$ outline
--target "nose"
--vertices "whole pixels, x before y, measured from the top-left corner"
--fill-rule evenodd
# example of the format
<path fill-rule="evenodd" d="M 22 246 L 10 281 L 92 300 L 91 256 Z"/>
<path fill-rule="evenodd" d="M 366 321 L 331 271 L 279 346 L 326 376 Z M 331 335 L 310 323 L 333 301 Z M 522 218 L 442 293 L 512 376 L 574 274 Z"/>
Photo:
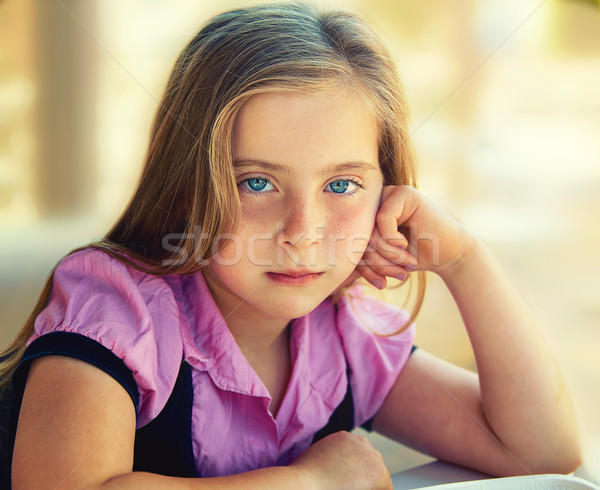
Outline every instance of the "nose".
<path fill-rule="evenodd" d="M 282 246 L 298 251 L 302 251 L 323 240 L 323 235 L 325 223 L 319 205 L 307 196 L 303 195 L 292 199 L 287 203 L 283 221 L 278 223 L 277 240 Z"/>

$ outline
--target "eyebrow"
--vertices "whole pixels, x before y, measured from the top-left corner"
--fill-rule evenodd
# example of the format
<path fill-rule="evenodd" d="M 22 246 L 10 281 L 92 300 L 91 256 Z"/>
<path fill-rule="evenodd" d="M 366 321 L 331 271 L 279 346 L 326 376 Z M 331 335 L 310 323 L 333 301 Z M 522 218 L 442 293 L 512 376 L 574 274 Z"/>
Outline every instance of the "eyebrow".
<path fill-rule="evenodd" d="M 273 172 L 277 172 L 289 177 L 294 177 L 296 174 L 295 170 L 291 167 L 261 160 L 248 159 L 244 159 L 233 163 L 235 169 L 245 169 L 251 167 L 258 167 Z M 317 177 L 322 177 L 334 173 L 355 170 L 377 170 L 378 167 L 370 163 L 362 161 L 350 161 L 337 164 L 328 165 L 317 172 Z"/>

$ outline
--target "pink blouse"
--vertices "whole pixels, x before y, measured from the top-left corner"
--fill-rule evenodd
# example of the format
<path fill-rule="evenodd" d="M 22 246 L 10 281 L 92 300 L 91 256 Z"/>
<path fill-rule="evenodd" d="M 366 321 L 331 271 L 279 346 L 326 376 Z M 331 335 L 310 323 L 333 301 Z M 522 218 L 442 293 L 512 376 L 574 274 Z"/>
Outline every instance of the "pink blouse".
<path fill-rule="evenodd" d="M 336 308 L 329 297 L 308 315 L 291 321 L 290 332 L 291 378 L 275 418 L 269 411 L 269 393 L 238 347 L 208 289 L 202 273 L 185 276 L 153 276 L 136 271 L 101 251 L 88 249 L 65 257 L 56 269 L 51 297 L 48 304 L 35 321 L 35 332 L 28 343 L 49 332 L 70 332 L 79 334 L 99 343 L 120 358 L 131 372 L 138 388 L 137 428 L 143 427 L 158 416 L 170 397 L 183 359 L 192 367 L 193 401 L 191 423 L 193 455 L 197 470 L 205 477 L 228 475 L 263 467 L 288 464 L 308 448 L 315 433 L 324 426 L 345 395 L 347 387 L 346 367 L 351 368 L 350 384 L 354 400 L 355 425 L 360 425 L 375 415 L 409 357 L 415 334 L 414 325 L 395 337 L 377 337 L 373 332 L 392 332 L 407 319 L 405 310 L 368 296 L 360 285 L 350 289 L 352 299 L 342 298 Z"/>

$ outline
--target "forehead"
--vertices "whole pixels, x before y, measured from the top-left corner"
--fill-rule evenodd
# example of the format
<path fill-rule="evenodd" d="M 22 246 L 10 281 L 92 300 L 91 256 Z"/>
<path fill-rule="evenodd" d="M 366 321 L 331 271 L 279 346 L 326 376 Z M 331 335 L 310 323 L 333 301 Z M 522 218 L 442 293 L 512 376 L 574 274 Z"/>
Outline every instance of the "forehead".
<path fill-rule="evenodd" d="M 339 90 L 302 94 L 295 92 L 270 92 L 253 95 L 244 103 L 234 121 L 233 136 L 234 162 L 264 161 L 293 167 L 308 166 L 313 170 L 317 167 L 328 166 L 342 162 L 364 162 L 378 168 L 378 139 L 375 112 L 365 100 L 347 91 Z"/>

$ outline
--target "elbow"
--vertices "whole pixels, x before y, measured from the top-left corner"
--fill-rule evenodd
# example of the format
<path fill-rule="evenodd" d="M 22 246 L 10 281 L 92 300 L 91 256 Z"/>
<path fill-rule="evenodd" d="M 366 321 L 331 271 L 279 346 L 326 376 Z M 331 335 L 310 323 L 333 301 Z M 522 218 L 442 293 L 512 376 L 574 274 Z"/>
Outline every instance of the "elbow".
<path fill-rule="evenodd" d="M 567 474 L 572 473 L 583 464 L 583 453 L 581 439 L 575 428 L 571 433 L 572 440 L 564 444 L 561 451 L 556 451 L 557 455 L 553 460 L 554 473 Z"/>
<path fill-rule="evenodd" d="M 567 436 L 554 441 L 539 441 L 535 444 L 531 444 L 518 450 L 514 448 L 511 451 L 512 455 L 510 464 L 510 468 L 506 468 L 501 476 L 522 476 L 534 474 L 568 474 L 572 473 L 583 464 L 583 455 L 581 442 L 577 434 L 571 433 Z"/>
<path fill-rule="evenodd" d="M 570 459 L 567 459 L 565 466 L 566 471 L 560 471 L 560 473 L 566 474 L 575 472 L 583 463 L 583 453 L 580 445 L 578 444 L 574 450 L 570 453 Z"/>
<path fill-rule="evenodd" d="M 527 469 L 531 474 L 569 474 L 573 472 L 583 464 L 583 457 L 581 449 L 579 445 L 575 445 L 574 447 L 561 451 L 557 451 L 551 455 L 547 455 L 542 458 L 536 459 L 530 462 Z"/>
<path fill-rule="evenodd" d="M 556 462 L 553 467 L 553 472 L 561 474 L 569 474 L 575 472 L 583 463 L 583 457 L 581 452 L 578 448 L 578 450 L 565 455 L 563 459 L 559 462 Z"/>
<path fill-rule="evenodd" d="M 531 470 L 532 474 L 565 474 L 565 475 L 573 473 L 574 471 L 582 465 L 582 458 L 576 457 L 577 458 L 568 459 L 558 462 L 554 462 L 550 464 L 546 464 L 536 467 Z"/>
<path fill-rule="evenodd" d="M 536 440 L 536 444 L 528 446 L 531 452 L 524 458 L 530 462 L 528 469 L 532 474 L 569 474 L 575 472 L 583 463 L 583 453 L 581 436 L 575 424 L 565 424 L 561 427 L 558 427 L 545 436 L 551 435 L 554 437 L 541 437 Z"/>

